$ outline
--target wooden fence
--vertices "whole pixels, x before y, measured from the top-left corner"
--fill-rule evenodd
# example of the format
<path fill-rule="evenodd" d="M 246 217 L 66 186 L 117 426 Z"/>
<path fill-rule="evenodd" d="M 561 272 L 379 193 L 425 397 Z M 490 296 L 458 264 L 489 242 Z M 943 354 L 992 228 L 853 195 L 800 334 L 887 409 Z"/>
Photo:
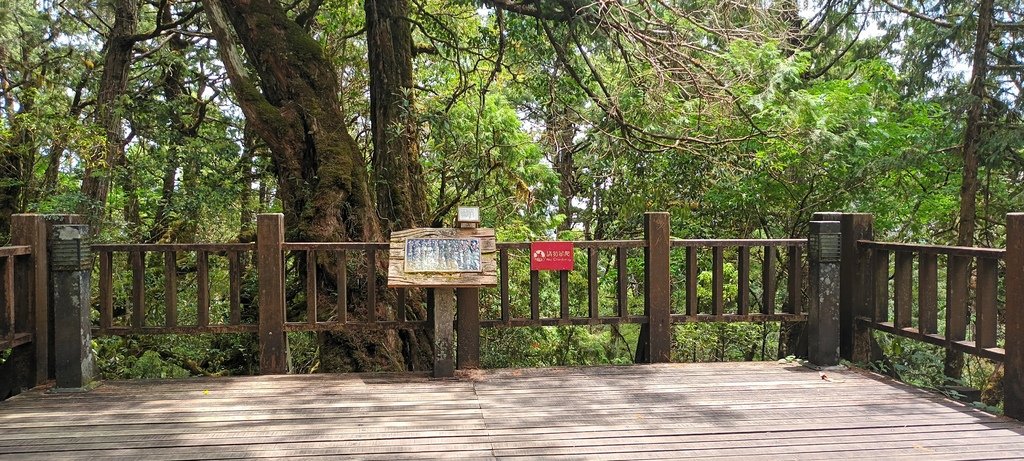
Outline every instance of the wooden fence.
<path fill-rule="evenodd" d="M 842 351 L 843 358 L 863 363 L 874 359 L 871 330 L 877 330 L 1002 363 L 1004 367 L 1004 412 L 1017 419 L 1024 419 L 1024 213 L 1007 214 L 1007 245 L 1005 249 L 912 244 L 875 241 L 873 237 L 873 216 L 866 214 L 844 214 L 841 221 L 843 242 L 841 264 L 843 336 Z M 943 316 L 939 316 L 940 298 L 944 309 Z M 999 309 L 1000 299 L 1004 299 L 1003 308 Z M 999 323 L 1000 310 L 1005 320 Z M 944 317 L 944 325 L 939 324 L 939 317 Z M 940 280 L 946 290 L 940 292 Z"/>
<path fill-rule="evenodd" d="M 284 241 L 281 215 L 260 215 L 256 244 L 98 244 L 91 247 L 99 262 L 97 300 L 100 322 L 91 329 L 95 336 L 118 335 L 238 333 L 259 334 L 261 371 L 267 373 L 287 371 L 286 332 L 341 331 L 352 329 L 431 328 L 426 318 L 412 318 L 410 289 L 382 289 L 386 282 L 380 270 L 367 272 L 367 268 L 380 268 L 387 257 L 389 243 L 363 242 L 312 243 Z M 670 240 L 667 213 L 652 213 L 648 215 L 645 240 L 573 242 L 586 261 L 577 269 L 586 279 L 586 314 L 573 315 L 570 305 L 570 271 L 558 271 L 558 312 L 550 317 L 542 314 L 541 272 L 528 271 L 527 280 L 515 280 L 510 261 L 529 259 L 529 243 L 498 243 L 499 285 L 493 289 L 458 289 L 457 294 L 458 365 L 463 368 L 479 366 L 480 328 L 639 324 L 645 326 L 643 361 L 670 361 L 671 324 L 687 322 L 805 322 L 801 251 L 806 239 L 748 240 Z M 226 273 L 229 310 L 211 319 L 211 257 Z M 675 251 L 684 253 L 683 302 L 672 312 L 670 259 Z M 700 312 L 698 300 L 699 255 L 710 252 L 711 294 L 708 312 Z M 735 251 L 738 279 L 735 303 L 726 310 L 723 271 L 727 248 Z M 187 300 L 190 323 L 182 322 L 179 282 L 182 273 L 194 274 L 195 298 Z M 613 308 L 609 312 L 599 293 L 599 272 L 614 273 Z M 259 296 L 247 307 L 241 301 L 241 282 L 255 271 Z M 777 298 L 779 252 L 786 254 L 786 290 L 780 313 Z M 516 316 L 511 292 L 515 288 L 526 287 L 528 315 Z M 643 250 L 642 275 L 630 273 L 630 250 Z M 115 284 L 115 259 L 131 272 L 130 282 Z M 644 301 L 644 312 L 630 312 L 631 291 L 640 294 Z M 761 258 L 759 274 L 751 274 L 751 248 L 757 248 Z M 751 313 L 751 277 L 757 278 L 756 310 Z M 151 274 L 153 256 L 163 261 L 159 275 Z M 321 301 L 333 298 L 333 305 L 323 308 Z M 601 262 L 602 254 L 613 254 L 611 261 Z M 241 314 L 244 307 L 253 313 L 244 319 Z M 162 287 L 154 288 L 154 279 L 162 279 Z M 302 287 L 301 292 L 288 289 L 296 284 Z M 495 303 L 485 302 L 481 317 L 481 298 Z M 303 306 L 297 306 L 295 300 L 304 298 Z M 146 300 L 163 300 L 160 306 Z"/>
<path fill-rule="evenodd" d="M 576 241 L 577 261 L 575 270 L 545 273 L 528 270 L 529 243 L 498 243 L 498 287 L 457 290 L 456 322 L 458 367 L 479 367 L 481 328 L 640 324 L 642 334 L 636 361 L 665 362 L 671 360 L 673 324 L 689 322 L 787 322 L 820 329 L 822 324 L 807 324 L 809 309 L 817 309 L 819 299 L 809 303 L 808 293 L 818 294 L 822 281 L 808 277 L 810 249 L 806 239 L 672 239 L 667 212 L 646 214 L 643 240 Z M 259 340 L 261 373 L 287 372 L 287 333 L 404 328 L 431 329 L 430 318 L 423 318 L 425 295 L 406 289 L 386 289 L 384 270 L 389 244 L 373 242 L 323 243 L 285 242 L 282 215 L 260 215 L 256 244 L 104 244 L 91 246 L 97 263 L 93 302 L 99 318 L 91 329 L 94 335 L 255 333 Z M 828 347 L 837 342 L 843 358 L 864 362 L 871 360 L 872 331 L 881 331 L 1005 363 L 1006 414 L 1024 417 L 1024 214 L 1007 215 L 1007 249 L 965 248 L 875 241 L 872 216 L 863 214 L 823 214 L 842 223 L 838 309 L 840 321 L 835 331 L 813 331 Z M 16 217 L 13 246 L 0 249 L 0 267 L 3 315 L 0 319 L 0 350 L 15 349 L 18 380 L 26 386 L 53 376 L 52 344 L 47 348 L 47 315 L 46 222 L 40 216 L 24 215 Z"/>

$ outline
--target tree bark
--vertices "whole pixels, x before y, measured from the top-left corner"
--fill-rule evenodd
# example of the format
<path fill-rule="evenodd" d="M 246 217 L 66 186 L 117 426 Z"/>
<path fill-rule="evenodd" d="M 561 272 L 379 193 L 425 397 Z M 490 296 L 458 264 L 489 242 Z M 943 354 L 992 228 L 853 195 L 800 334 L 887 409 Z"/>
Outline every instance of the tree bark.
<path fill-rule="evenodd" d="M 987 61 L 990 38 L 992 32 L 994 0 L 981 0 L 978 7 L 978 16 L 976 38 L 974 46 L 971 79 L 969 85 L 969 100 L 962 152 L 963 167 L 960 194 L 960 208 L 958 218 L 957 246 L 974 246 L 975 239 L 977 206 L 977 196 L 979 188 L 978 172 L 980 147 L 983 141 L 982 127 L 986 94 L 985 85 L 988 74 L 988 65 Z M 953 378 L 961 378 L 964 361 L 963 354 L 951 350 L 947 350 L 944 369 L 946 376 Z M 967 292 L 969 286 L 956 287 Z"/>
<path fill-rule="evenodd" d="M 274 171 L 278 180 L 278 196 L 282 201 L 289 238 L 316 241 L 380 241 L 382 236 L 368 188 L 368 179 L 358 147 L 348 131 L 339 109 L 337 77 L 318 44 L 291 19 L 277 2 L 266 0 L 205 0 L 204 5 L 209 16 L 239 104 L 248 123 L 269 147 Z M 227 34 L 232 30 L 248 61 L 256 72 L 251 79 L 239 55 L 230 52 L 233 39 Z"/>
<path fill-rule="evenodd" d="M 387 231 L 422 226 L 426 216 L 426 192 L 419 158 L 418 131 L 414 108 L 413 45 L 407 0 L 364 0 L 369 68 L 370 114 L 373 148 L 372 161 L 374 186 L 376 193 L 378 209 Z"/>
<path fill-rule="evenodd" d="M 340 109 L 337 76 L 317 43 L 295 22 L 290 20 L 278 2 L 267 0 L 203 0 L 237 100 L 249 125 L 268 146 L 278 184 L 278 195 L 283 205 L 288 239 L 303 241 L 382 241 L 383 237 L 362 155 L 347 128 Z M 407 367 L 398 333 L 390 332 L 383 335 L 356 331 L 348 331 L 334 335 L 322 335 L 322 348 L 332 353 L 321 353 L 321 370 L 328 371 L 399 370 Z M 378 287 L 386 285 L 380 278 L 387 260 L 380 257 L 378 267 L 360 267 L 364 275 L 378 278 Z M 255 73 L 250 76 L 234 44 L 236 39 Z M 322 266 L 325 273 L 333 273 L 335 265 L 328 262 Z"/>
<path fill-rule="evenodd" d="M 112 170 L 121 163 L 124 157 L 124 136 L 119 104 L 119 100 L 125 93 L 128 81 L 136 32 L 138 28 L 139 4 L 138 0 L 112 1 L 115 19 L 105 46 L 104 64 L 97 99 L 96 123 L 103 128 L 105 136 L 105 146 L 100 157 L 86 159 L 81 191 L 86 200 L 78 206 L 78 212 L 86 216 L 92 226 L 93 232 L 98 231 L 103 217 L 111 182 Z"/>
<path fill-rule="evenodd" d="M 981 126 L 983 121 L 986 92 L 985 87 L 988 71 L 987 58 L 993 18 L 993 0 L 981 0 L 978 9 L 978 28 L 974 47 L 971 77 L 969 90 L 970 102 L 968 107 L 962 152 L 963 164 L 957 244 L 961 246 L 973 246 L 975 237 L 976 219 L 976 201 L 979 188 L 978 171 L 980 146 L 982 142 Z"/>

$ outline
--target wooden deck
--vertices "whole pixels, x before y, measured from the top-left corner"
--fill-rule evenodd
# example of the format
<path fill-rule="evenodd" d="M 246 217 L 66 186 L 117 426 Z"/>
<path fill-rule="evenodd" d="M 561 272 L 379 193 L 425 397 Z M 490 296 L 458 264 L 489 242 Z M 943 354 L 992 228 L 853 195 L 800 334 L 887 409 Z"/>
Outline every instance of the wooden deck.
<path fill-rule="evenodd" d="M 993 416 L 943 398 L 858 371 L 829 372 L 825 378 L 805 367 L 772 363 L 724 363 L 481 371 L 462 375 L 459 379 L 435 381 L 416 375 L 323 375 L 108 382 L 87 394 L 48 394 L 38 389 L 0 403 L 0 459 L 126 459 L 130 460 L 341 457 L 363 459 L 440 458 L 507 458 L 608 459 L 674 458 L 759 459 L 1024 459 L 1024 423 Z"/>

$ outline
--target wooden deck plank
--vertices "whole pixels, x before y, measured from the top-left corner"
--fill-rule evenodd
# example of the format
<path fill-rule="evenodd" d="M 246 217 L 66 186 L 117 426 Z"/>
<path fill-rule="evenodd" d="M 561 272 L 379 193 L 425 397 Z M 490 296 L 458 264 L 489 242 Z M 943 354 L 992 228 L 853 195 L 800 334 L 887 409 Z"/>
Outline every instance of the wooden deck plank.
<path fill-rule="evenodd" d="M 48 394 L 36 389 L 0 403 L 0 459 L 253 459 L 351 457 L 362 459 L 515 458 L 591 459 L 728 458 L 759 459 L 901 459 L 1024 458 L 1024 423 L 994 416 L 936 395 L 858 371 L 831 371 L 825 380 L 815 370 L 773 363 L 725 363 L 721 364 L 664 364 L 645 366 L 472 371 L 454 380 L 430 380 L 422 375 L 298 375 L 150 381 L 115 381 L 86 394 Z"/>

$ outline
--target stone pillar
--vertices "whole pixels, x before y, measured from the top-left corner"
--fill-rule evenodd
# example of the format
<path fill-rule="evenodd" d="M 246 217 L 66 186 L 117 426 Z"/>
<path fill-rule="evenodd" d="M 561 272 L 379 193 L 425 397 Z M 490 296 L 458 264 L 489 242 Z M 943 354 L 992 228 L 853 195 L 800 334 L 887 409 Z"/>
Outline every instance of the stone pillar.
<path fill-rule="evenodd" d="M 839 308 L 840 292 L 840 223 L 836 221 L 812 221 L 810 225 L 809 244 L 809 282 L 808 347 L 809 358 L 811 362 L 820 366 L 834 366 L 839 364 L 840 350 L 840 312 Z"/>
<path fill-rule="evenodd" d="M 71 391 L 88 390 L 93 384 L 95 367 L 91 347 L 90 299 L 91 289 L 91 255 L 87 241 L 89 230 L 87 225 L 55 225 L 51 234 L 49 254 L 53 286 L 55 362 L 56 390 Z"/>
<path fill-rule="evenodd" d="M 454 288 L 434 288 L 430 290 L 430 302 L 428 306 L 432 325 L 434 345 L 432 376 L 436 378 L 453 377 L 455 368 L 454 319 L 456 305 Z"/>

